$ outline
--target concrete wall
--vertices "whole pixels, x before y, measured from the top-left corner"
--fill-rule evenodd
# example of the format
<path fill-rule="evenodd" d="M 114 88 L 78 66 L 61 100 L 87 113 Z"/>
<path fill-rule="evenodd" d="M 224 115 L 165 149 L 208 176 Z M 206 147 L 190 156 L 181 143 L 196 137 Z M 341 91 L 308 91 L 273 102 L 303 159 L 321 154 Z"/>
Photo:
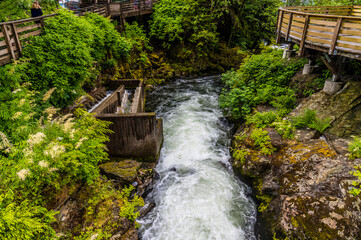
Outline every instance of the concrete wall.
<path fill-rule="evenodd" d="M 111 126 L 109 128 L 115 133 L 109 134 L 110 140 L 107 144 L 110 156 L 127 157 L 140 158 L 146 161 L 151 161 L 153 162 L 157 160 L 163 140 L 163 123 L 161 119 L 156 119 L 156 113 L 137 113 L 135 114 L 102 114 L 97 116 L 99 119 L 112 122 Z"/>
<path fill-rule="evenodd" d="M 113 113 L 116 111 L 116 107 L 120 105 L 118 101 L 118 93 L 119 91 L 120 95 L 121 100 L 123 96 L 125 91 L 125 87 L 124 86 L 120 86 L 103 102 L 97 107 L 92 111 L 92 113 L 96 113 L 97 115 L 102 114 L 106 114 Z"/>
<path fill-rule="evenodd" d="M 96 113 L 96 118 L 107 121 L 112 122 L 109 128 L 114 132 L 109 135 L 110 140 L 107 145 L 110 156 L 137 158 L 147 161 L 153 162 L 157 161 L 163 140 L 163 123 L 161 119 L 156 119 L 156 113 L 144 113 L 145 98 L 144 85 L 143 81 L 135 80 L 116 80 L 118 81 L 113 81 L 108 85 L 108 89 L 116 89 L 113 94 L 96 108 L 91 112 Z M 120 94 L 122 99 L 126 88 L 136 88 L 131 109 L 131 113 L 127 114 L 115 114 L 116 107 L 119 106 L 118 97 L 118 91 Z"/>

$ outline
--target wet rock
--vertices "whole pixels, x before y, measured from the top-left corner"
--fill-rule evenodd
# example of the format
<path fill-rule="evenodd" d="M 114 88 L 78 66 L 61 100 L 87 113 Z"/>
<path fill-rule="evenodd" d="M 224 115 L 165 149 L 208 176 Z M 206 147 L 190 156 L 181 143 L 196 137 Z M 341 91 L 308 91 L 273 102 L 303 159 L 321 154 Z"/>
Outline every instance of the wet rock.
<path fill-rule="evenodd" d="M 361 196 L 352 196 L 349 192 L 355 177 L 349 173 L 354 170 L 354 166 L 361 164 L 361 159 L 351 160 L 346 157 L 348 140 L 337 138 L 333 136 L 326 136 L 326 138 L 314 138 L 317 136 L 313 130 L 305 129 L 297 132 L 298 140 L 277 140 L 284 142 L 279 144 L 279 150 L 270 156 L 262 156 L 249 146 L 244 145 L 251 153 L 240 166 L 234 166 L 237 171 L 255 179 L 255 186 L 258 196 L 268 196 L 262 199 L 269 199 L 267 205 L 261 214 L 271 225 L 272 230 L 277 238 L 324 240 L 333 239 L 361 239 Z"/>
<path fill-rule="evenodd" d="M 123 160 L 125 161 L 117 162 L 112 162 L 99 165 L 102 174 L 106 175 L 109 178 L 114 179 L 119 181 L 123 184 L 130 184 L 136 180 L 137 176 L 137 172 L 139 169 L 141 165 L 142 164 L 133 160 Z"/>
<path fill-rule="evenodd" d="M 314 94 L 299 105 L 292 113 L 292 115 L 298 115 L 306 109 L 317 110 L 317 116 L 321 118 L 326 118 L 330 117 L 332 120 L 331 128 L 326 131 L 339 137 L 348 137 L 352 135 L 361 135 L 361 82 L 349 80 L 341 91 L 333 95 L 329 95 L 322 91 Z"/>

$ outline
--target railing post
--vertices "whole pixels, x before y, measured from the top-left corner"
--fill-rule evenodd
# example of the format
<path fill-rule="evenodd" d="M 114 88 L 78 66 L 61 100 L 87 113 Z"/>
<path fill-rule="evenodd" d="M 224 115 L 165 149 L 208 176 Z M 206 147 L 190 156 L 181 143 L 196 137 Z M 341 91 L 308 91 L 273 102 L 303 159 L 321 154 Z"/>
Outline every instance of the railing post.
<path fill-rule="evenodd" d="M 342 17 L 338 17 L 337 19 L 337 23 L 335 28 L 334 31 L 331 43 L 330 45 L 329 54 L 332 55 L 334 54 L 335 48 L 337 43 L 338 37 L 342 23 L 342 19 L 343 19 Z"/>
<path fill-rule="evenodd" d="M 19 52 L 19 57 L 21 56 L 22 48 L 18 33 L 17 34 L 17 30 L 16 27 L 14 23 L 11 24 L 11 25 L 14 36 L 15 41 L 17 48 Z"/>
<path fill-rule="evenodd" d="M 299 56 L 304 56 L 305 50 L 305 43 L 307 35 L 308 25 L 309 25 L 310 17 L 311 16 L 307 15 L 306 14 L 304 27 L 301 40 L 300 45 Z"/>
<path fill-rule="evenodd" d="M 109 0 L 108 0 L 107 7 L 107 17 L 111 15 L 110 6 Z"/>
<path fill-rule="evenodd" d="M 288 26 L 285 38 L 286 40 L 287 42 L 288 40 L 291 28 L 293 17 L 293 13 L 290 13 L 290 18 L 289 19 Z"/>
<path fill-rule="evenodd" d="M 279 12 L 278 16 L 279 20 L 277 28 L 278 29 L 277 36 L 277 44 L 280 44 L 281 43 L 282 27 L 283 18 L 284 12 L 283 10 L 279 10 Z"/>
<path fill-rule="evenodd" d="M 7 45 L 7 47 L 10 53 L 11 58 L 14 60 L 16 60 L 16 58 L 14 50 L 12 46 L 9 34 L 7 30 L 7 25 L 4 24 L 2 29 L 5 39 L 5 41 Z"/>

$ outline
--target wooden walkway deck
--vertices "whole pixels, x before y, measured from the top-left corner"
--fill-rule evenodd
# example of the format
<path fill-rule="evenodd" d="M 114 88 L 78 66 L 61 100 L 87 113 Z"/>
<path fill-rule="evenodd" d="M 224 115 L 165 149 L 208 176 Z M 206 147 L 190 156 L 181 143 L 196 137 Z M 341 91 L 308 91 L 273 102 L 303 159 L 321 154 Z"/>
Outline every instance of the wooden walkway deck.
<path fill-rule="evenodd" d="M 277 42 L 280 43 L 283 37 L 286 41 L 298 44 L 300 47 L 299 55 L 304 56 L 307 49 L 312 49 L 324 52 L 330 55 L 338 55 L 356 59 L 361 59 L 361 6 L 344 6 L 322 7 L 305 6 L 301 7 L 283 7 L 278 10 L 277 33 Z"/>
<path fill-rule="evenodd" d="M 4 22 L 0 23 L 0 66 L 4 65 L 18 59 L 21 55 L 22 49 L 26 44 L 29 37 L 41 35 L 42 30 L 45 26 L 45 20 L 56 15 L 56 13 L 35 18 L 32 18 L 15 21 Z M 80 16 L 90 12 L 96 13 L 108 17 L 118 17 L 123 20 L 128 17 L 143 15 L 152 13 L 152 9 L 157 0 L 147 1 L 143 0 L 139 0 L 138 4 L 135 5 L 133 1 L 123 2 L 113 2 L 102 5 L 95 5 L 75 10 L 74 13 Z"/>

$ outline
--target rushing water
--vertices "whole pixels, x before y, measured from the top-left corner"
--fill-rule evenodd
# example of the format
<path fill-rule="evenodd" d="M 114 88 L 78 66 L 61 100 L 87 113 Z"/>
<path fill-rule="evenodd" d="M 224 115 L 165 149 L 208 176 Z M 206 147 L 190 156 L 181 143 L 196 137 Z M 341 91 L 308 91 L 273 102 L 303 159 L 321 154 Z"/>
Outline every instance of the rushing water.
<path fill-rule="evenodd" d="M 179 79 L 165 86 L 159 88 L 148 97 L 148 101 L 153 104 L 150 108 L 156 111 L 158 116 L 164 119 L 164 143 L 156 170 L 160 173 L 160 177 L 153 192 L 149 197 L 157 206 L 140 221 L 142 225 L 140 233 L 143 240 L 155 239 L 160 240 L 206 240 L 221 239 L 228 240 L 239 239 L 254 240 L 254 227 L 256 220 L 256 212 L 255 205 L 248 195 L 250 189 L 235 177 L 231 169 L 229 162 L 230 127 L 224 119 L 218 105 L 218 98 L 220 91 L 220 76 L 191 79 Z"/>

